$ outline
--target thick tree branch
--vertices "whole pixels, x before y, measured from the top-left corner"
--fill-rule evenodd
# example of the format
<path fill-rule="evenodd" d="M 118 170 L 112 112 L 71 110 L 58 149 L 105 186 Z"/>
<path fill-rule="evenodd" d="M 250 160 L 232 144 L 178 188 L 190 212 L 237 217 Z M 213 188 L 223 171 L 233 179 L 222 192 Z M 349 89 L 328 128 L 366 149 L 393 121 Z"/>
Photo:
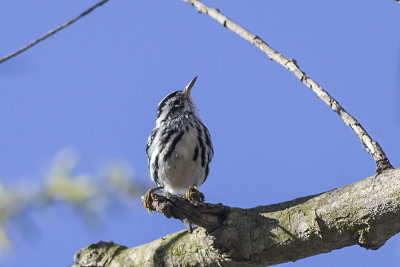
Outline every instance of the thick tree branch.
<path fill-rule="evenodd" d="M 350 127 L 356 134 L 361 141 L 366 150 L 373 158 L 377 167 L 377 172 L 387 169 L 393 168 L 383 150 L 378 143 L 372 139 L 358 121 L 347 112 L 346 112 L 342 106 L 319 85 L 312 79 L 305 74 L 298 66 L 296 60 L 287 58 L 273 49 L 259 37 L 251 33 L 225 16 L 218 10 L 210 7 L 197 0 L 183 0 L 186 2 L 194 6 L 198 12 L 206 14 L 220 23 L 224 26 L 237 34 L 254 45 L 266 54 L 272 60 L 278 63 L 291 72 L 304 84 L 309 88 L 324 102 L 335 112 L 337 113 L 344 123 Z"/>
<path fill-rule="evenodd" d="M 78 16 L 74 18 L 60 26 L 54 29 L 43 36 L 34 41 L 18 50 L 0 59 L 0 64 L 23 52 L 37 44 L 42 41 L 53 35 L 59 31 L 65 28 L 81 18 L 93 11 L 93 10 L 109 1 L 110 0 L 103 0 L 91 7 L 82 13 Z"/>
<path fill-rule="evenodd" d="M 217 10 L 209 7 L 196 0 L 184 0 L 194 6 L 201 13 L 205 13 L 253 44 L 267 54 L 269 58 L 277 62 L 290 71 L 332 109 L 357 135 L 367 151 L 376 162 L 377 170 L 375 175 L 353 184 L 327 192 L 282 203 L 248 209 L 233 208 L 220 204 L 216 205 L 207 203 L 191 203 L 184 199 L 174 196 L 155 195 L 151 208 L 170 218 L 174 218 L 200 226 L 191 234 L 186 230 L 166 236 L 147 244 L 130 249 L 111 243 L 101 242 L 83 249 L 75 255 L 76 266 L 95 266 L 107 264 L 113 266 L 263 266 L 298 260 L 306 257 L 357 244 L 368 249 L 378 249 L 392 236 L 400 231 L 400 169 L 394 170 L 379 144 L 372 139 L 357 121 L 340 106 L 338 102 L 334 99 L 314 81 L 301 71 L 295 60 L 286 58 L 257 37 L 224 16 Z"/>
<path fill-rule="evenodd" d="M 156 195 L 152 208 L 162 213 L 167 217 L 186 219 L 202 227 L 196 228 L 192 234 L 183 231 L 163 237 L 153 242 L 130 249 L 111 243 L 101 242 L 83 249 L 75 255 L 76 266 L 95 266 L 106 262 L 112 266 L 266 266 L 291 261 L 357 244 L 368 249 L 378 249 L 392 236 L 400 231 L 400 169 L 392 169 L 370 177 L 359 182 L 323 193 L 273 205 L 261 206 L 250 209 L 231 208 L 226 206 L 203 203 L 192 204 L 178 197 Z"/>

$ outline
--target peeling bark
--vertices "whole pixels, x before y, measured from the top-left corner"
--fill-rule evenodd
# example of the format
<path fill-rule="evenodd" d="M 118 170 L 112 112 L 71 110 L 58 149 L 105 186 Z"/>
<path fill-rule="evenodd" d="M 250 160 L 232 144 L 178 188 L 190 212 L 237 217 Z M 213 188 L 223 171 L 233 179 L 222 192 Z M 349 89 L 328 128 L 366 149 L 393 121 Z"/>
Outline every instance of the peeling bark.
<path fill-rule="evenodd" d="M 110 266 L 266 266 L 300 259 L 357 244 L 368 249 L 378 249 L 392 236 L 400 231 L 400 169 L 392 169 L 375 175 L 356 183 L 316 195 L 296 199 L 291 201 L 248 209 L 228 207 L 221 204 L 199 203 L 192 204 L 180 197 L 156 195 L 152 208 L 169 218 L 186 219 L 200 226 L 190 235 L 186 230 L 166 236 L 150 243 L 129 249 L 112 243 L 101 242 L 83 249 L 75 255 L 76 266 L 103 266 L 105 262 Z"/>

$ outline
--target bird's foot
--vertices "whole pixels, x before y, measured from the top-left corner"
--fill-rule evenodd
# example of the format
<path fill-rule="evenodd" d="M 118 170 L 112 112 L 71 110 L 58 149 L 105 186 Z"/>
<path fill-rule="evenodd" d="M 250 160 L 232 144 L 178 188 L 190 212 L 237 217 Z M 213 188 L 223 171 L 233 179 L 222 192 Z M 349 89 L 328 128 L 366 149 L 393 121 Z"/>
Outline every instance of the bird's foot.
<path fill-rule="evenodd" d="M 144 196 L 142 198 L 142 203 L 148 211 L 150 215 L 152 215 L 151 213 L 152 209 L 152 205 L 151 205 L 154 200 L 154 192 L 160 189 L 162 189 L 162 187 L 155 187 L 157 188 L 152 188 L 148 190 Z"/>
<path fill-rule="evenodd" d="M 190 202 L 194 203 L 203 202 L 204 202 L 205 198 L 204 194 L 199 191 L 197 187 L 198 186 L 190 186 L 184 197 L 186 199 Z"/>

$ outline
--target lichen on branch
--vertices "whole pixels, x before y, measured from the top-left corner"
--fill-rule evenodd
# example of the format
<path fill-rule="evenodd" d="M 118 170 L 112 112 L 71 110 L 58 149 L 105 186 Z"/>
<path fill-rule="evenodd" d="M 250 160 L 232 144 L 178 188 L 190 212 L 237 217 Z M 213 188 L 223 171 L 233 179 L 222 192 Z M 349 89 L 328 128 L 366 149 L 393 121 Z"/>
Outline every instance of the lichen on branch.
<path fill-rule="evenodd" d="M 327 252 L 356 244 L 367 249 L 378 249 L 391 237 L 400 231 L 400 169 L 392 169 L 372 176 L 353 184 L 319 194 L 300 198 L 282 203 L 246 209 L 229 207 L 221 204 L 193 203 L 179 197 L 156 195 L 152 206 L 153 210 L 163 213 L 166 217 L 182 220 L 186 218 L 200 226 L 190 234 L 186 230 L 166 236 L 147 244 L 133 248 L 119 250 L 118 254 L 109 258 L 107 253 L 101 253 L 92 245 L 80 251 L 75 263 L 84 266 L 97 266 L 95 265 L 84 265 L 81 259 L 94 264 L 107 261 L 113 266 L 173 266 L 266 266 L 295 260 Z M 123 260 L 125 265 L 117 263 Z"/>

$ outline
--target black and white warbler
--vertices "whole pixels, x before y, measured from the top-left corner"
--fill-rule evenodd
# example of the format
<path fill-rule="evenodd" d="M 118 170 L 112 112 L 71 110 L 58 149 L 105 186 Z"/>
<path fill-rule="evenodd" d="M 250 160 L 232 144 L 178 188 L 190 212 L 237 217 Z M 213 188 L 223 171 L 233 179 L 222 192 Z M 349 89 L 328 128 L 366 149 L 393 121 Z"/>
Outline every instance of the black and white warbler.
<path fill-rule="evenodd" d="M 159 189 L 172 194 L 182 196 L 190 189 L 195 191 L 206 179 L 209 172 L 209 164 L 213 156 L 213 148 L 209 132 L 198 116 L 190 92 L 197 78 L 197 76 L 181 91 L 175 91 L 166 96 L 158 105 L 155 127 L 150 135 L 148 139 L 146 151 L 151 179 L 159 187 L 148 191 L 151 195 L 155 190 Z M 150 197 L 147 193 L 147 201 L 151 201 Z M 144 205 L 150 210 L 149 206 Z"/>

